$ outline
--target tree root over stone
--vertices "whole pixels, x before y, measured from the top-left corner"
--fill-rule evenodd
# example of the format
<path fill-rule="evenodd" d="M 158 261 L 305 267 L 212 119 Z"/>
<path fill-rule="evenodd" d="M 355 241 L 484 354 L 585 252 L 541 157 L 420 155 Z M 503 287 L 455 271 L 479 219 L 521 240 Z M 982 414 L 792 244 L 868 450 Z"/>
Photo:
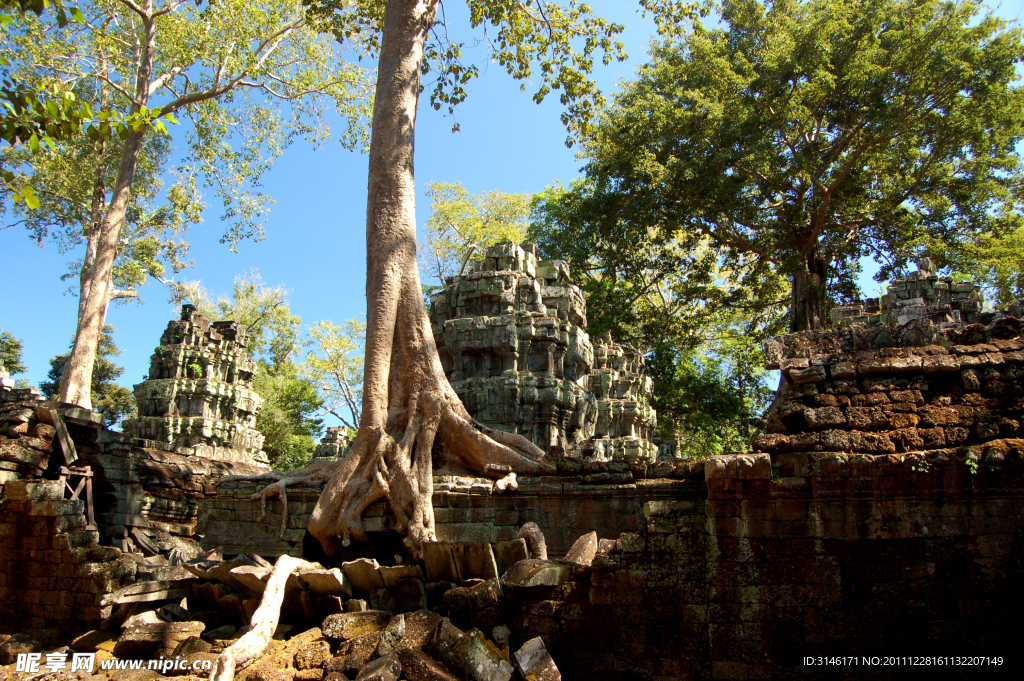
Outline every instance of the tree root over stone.
<path fill-rule="evenodd" d="M 278 558 L 270 575 L 259 605 L 253 615 L 251 629 L 220 654 L 210 672 L 209 681 L 233 681 L 236 669 L 242 669 L 258 658 L 266 649 L 277 628 L 287 581 L 290 574 L 296 570 L 313 569 L 314 565 L 306 561 L 287 555 L 283 555 Z"/>

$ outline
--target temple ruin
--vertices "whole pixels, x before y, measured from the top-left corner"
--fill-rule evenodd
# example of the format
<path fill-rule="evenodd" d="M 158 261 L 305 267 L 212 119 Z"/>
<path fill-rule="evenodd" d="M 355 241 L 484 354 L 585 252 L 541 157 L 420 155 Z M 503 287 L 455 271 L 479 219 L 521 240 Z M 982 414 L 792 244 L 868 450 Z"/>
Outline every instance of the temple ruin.
<path fill-rule="evenodd" d="M 498 490 L 492 480 L 439 473 L 433 481 L 437 541 L 425 544 L 419 563 L 403 550 L 388 504 L 378 501 L 363 512 L 370 539 L 329 564 L 305 532 L 321 488 L 289 485 L 285 500 L 258 500 L 264 480 L 245 335 L 228 323 L 209 324 L 189 308 L 164 332 L 148 379 L 136 387 L 141 417 L 121 434 L 105 429 L 98 414 L 46 400 L 34 389 L 0 389 L 0 666 L 16 654 L 68 644 L 106 659 L 151 656 L 210 661 L 248 629 L 267 583 L 271 562 L 284 554 L 322 562 L 288 578 L 278 639 L 239 681 L 343 681 L 369 669 L 416 681 L 543 679 L 708 679 L 803 678 L 803 657 L 971 654 L 1012 656 L 1017 649 L 1015 617 L 1024 597 L 1024 303 L 1003 311 L 986 310 L 974 285 L 941 280 L 925 266 L 876 302 L 836 309 L 829 330 L 788 334 L 766 342 L 767 368 L 780 371 L 780 389 L 751 452 L 682 462 L 652 436 L 656 423 L 642 352 L 601 335 L 586 334 L 586 307 L 563 262 L 538 260 L 535 249 L 503 243 L 434 298 L 431 321 L 446 372 L 472 414 L 488 425 L 530 436 L 558 462 L 554 473 L 518 478 L 518 488 Z M 346 432 L 334 428 L 316 450 L 317 462 L 337 462 L 347 448 Z M 1001 673 L 1020 661 L 1007 656 Z"/>

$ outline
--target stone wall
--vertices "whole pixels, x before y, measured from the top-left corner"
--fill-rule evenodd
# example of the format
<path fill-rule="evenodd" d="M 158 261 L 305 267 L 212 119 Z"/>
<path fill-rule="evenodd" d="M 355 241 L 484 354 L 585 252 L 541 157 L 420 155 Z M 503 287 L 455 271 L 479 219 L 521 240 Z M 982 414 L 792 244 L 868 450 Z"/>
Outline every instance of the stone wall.
<path fill-rule="evenodd" d="M 644 530 L 621 536 L 613 547 L 563 586 L 510 588 L 513 645 L 541 634 L 567 679 L 776 679 L 817 677 L 802 665 L 803 656 L 1001 655 L 1008 664 L 994 673 L 996 677 L 1023 663 L 1014 621 L 1024 598 L 1024 488 L 1019 453 L 1014 467 L 974 473 L 960 463 L 920 472 L 911 461 L 882 456 L 867 457 L 853 464 L 838 454 L 819 453 L 797 477 L 772 466 L 770 455 L 715 457 L 707 463 L 707 499 L 675 499 L 644 503 Z M 891 678 L 884 670 L 861 669 L 848 678 Z"/>
<path fill-rule="evenodd" d="M 99 546 L 99 531 L 87 526 L 84 501 L 63 499 L 63 481 L 9 481 L 4 486 L 7 495 L 0 508 L 0 632 L 26 632 L 43 643 L 62 644 L 68 635 L 99 627 L 103 620 L 111 616 L 112 607 L 104 604 L 104 596 L 135 581 L 137 557 L 127 556 L 114 547 Z"/>

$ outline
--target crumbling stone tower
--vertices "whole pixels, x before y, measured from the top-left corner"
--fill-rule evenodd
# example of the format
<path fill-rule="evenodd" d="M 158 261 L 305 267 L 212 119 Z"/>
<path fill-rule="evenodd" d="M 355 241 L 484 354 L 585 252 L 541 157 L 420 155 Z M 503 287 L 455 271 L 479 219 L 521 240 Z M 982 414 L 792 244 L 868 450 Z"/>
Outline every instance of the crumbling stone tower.
<path fill-rule="evenodd" d="M 588 460 L 602 461 L 655 462 L 659 449 L 653 441 L 656 411 L 649 405 L 651 379 L 643 375 L 644 357 L 635 347 L 614 343 L 609 332 L 601 335 L 594 346 L 586 330 L 586 306 L 581 289 L 571 283 L 568 265 L 562 260 L 537 261 L 536 246 L 505 243 L 489 248 L 484 259 L 475 263 L 469 274 L 449 278 L 445 290 L 432 297 L 431 313 L 434 335 L 446 374 L 470 413 L 482 423 L 527 437 L 542 449 L 554 448 Z"/>
<path fill-rule="evenodd" d="M 594 352 L 595 359 L 590 378 L 590 388 L 597 399 L 598 415 L 593 438 L 584 445 L 585 458 L 604 461 L 622 460 L 634 463 L 655 461 L 658 455 L 658 446 L 653 441 L 656 425 L 656 412 L 649 404 L 652 393 L 652 378 L 643 374 L 645 359 L 642 353 L 630 345 L 614 343 L 610 332 L 604 332 L 597 337 Z"/>
<path fill-rule="evenodd" d="M 238 463 L 268 465 L 266 456 L 262 451 L 264 436 L 255 429 L 256 414 L 263 401 L 251 387 L 256 364 L 247 354 L 248 334 L 231 321 L 211 322 L 192 305 L 182 305 L 181 319 L 169 323 L 151 360 L 149 379 L 134 386 L 139 418 L 124 421 L 124 431 L 147 447 Z"/>
<path fill-rule="evenodd" d="M 543 449 L 575 446 L 592 436 L 597 414 L 597 403 L 587 384 L 594 356 L 589 336 L 584 330 L 586 323 L 585 304 L 581 290 L 570 282 L 568 266 L 562 261 L 537 261 L 536 247 L 503 243 L 488 249 L 486 258 L 475 263 L 468 274 L 449 278 L 446 289 L 432 297 L 431 313 L 434 336 L 443 365 L 451 383 L 471 414 L 483 424 L 524 435 Z"/>

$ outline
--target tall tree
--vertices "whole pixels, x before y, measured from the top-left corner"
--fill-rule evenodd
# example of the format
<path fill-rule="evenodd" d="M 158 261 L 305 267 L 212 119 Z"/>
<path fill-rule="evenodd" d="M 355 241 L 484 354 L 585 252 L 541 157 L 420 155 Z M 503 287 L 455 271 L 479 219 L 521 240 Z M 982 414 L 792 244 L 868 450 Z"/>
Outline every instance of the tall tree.
<path fill-rule="evenodd" d="M 426 185 L 426 195 L 432 199 L 431 212 L 425 226 L 425 246 L 422 257 L 426 271 L 440 282 L 438 286 L 427 287 L 428 291 L 443 286 L 447 277 L 460 274 L 470 260 L 481 259 L 489 246 L 506 241 L 521 243 L 525 237 L 529 219 L 531 195 L 527 194 L 512 194 L 494 190 L 481 194 L 472 195 L 459 183 L 432 183 Z"/>
<path fill-rule="evenodd" d="M 430 100 L 435 109 L 454 106 L 465 97 L 464 84 L 477 73 L 477 67 L 460 62 L 462 45 L 447 42 L 443 17 L 438 21 L 438 0 L 368 0 L 351 5 L 316 1 L 315 10 L 340 38 L 358 32 L 366 42 L 376 47 L 379 55 L 370 148 L 367 214 L 367 326 L 359 432 L 346 458 L 334 468 L 310 470 L 306 478 L 330 476 L 307 527 L 329 555 L 354 540 L 367 540 L 361 519 L 362 511 L 377 499 L 388 498 L 407 547 L 416 554 L 422 541 L 434 539 L 434 519 L 431 505 L 433 457 L 497 478 L 507 468 L 520 472 L 548 470 L 554 465 L 528 440 L 475 423 L 449 384 L 441 366 L 424 303 L 416 257 L 415 189 L 413 170 L 415 123 L 423 73 L 435 69 L 438 77 Z M 498 0 L 474 1 L 470 2 L 472 27 L 490 27 L 494 58 L 515 78 L 539 77 L 538 102 L 552 89 L 560 89 L 570 130 L 581 130 L 603 101 L 589 74 L 596 53 L 606 62 L 626 56 L 615 37 L 622 28 L 591 15 L 588 5 Z M 265 495 L 277 494 L 293 477 L 286 477 L 266 489 Z"/>
<path fill-rule="evenodd" d="M 319 142 L 327 134 L 323 109 L 332 103 L 349 125 L 341 139 L 351 147 L 361 146 L 363 126 L 360 122 L 368 107 L 368 83 L 362 71 L 343 60 L 343 48 L 310 28 L 305 8 L 289 0 L 221 0 L 203 5 L 180 0 L 99 0 L 80 6 L 86 21 L 61 27 L 29 18 L 21 29 L 4 34 L 13 71 L 21 81 L 58 82 L 80 86 L 75 94 L 95 96 L 98 106 L 132 115 L 185 116 L 188 120 L 188 147 L 184 151 L 186 174 L 213 188 L 224 202 L 227 225 L 223 240 L 233 245 L 243 238 L 259 237 L 268 199 L 257 191 L 259 177 L 295 135 Z M 120 239 L 144 142 L 155 128 L 141 124 L 125 128 L 112 184 L 98 173 L 94 192 L 82 199 L 102 198 L 98 219 L 83 238 L 87 242 L 82 271 L 81 309 L 75 343 L 61 390 L 62 400 L 89 407 L 89 375 L 113 286 L 112 279 Z M 100 143 L 103 134 L 93 129 L 89 139 Z M 344 46 L 358 51 L 358 43 Z"/>
<path fill-rule="evenodd" d="M 624 242 L 671 243 L 687 251 L 709 242 L 715 249 L 713 262 L 727 270 L 757 269 L 766 276 L 785 275 L 790 281 L 790 329 L 822 329 L 831 297 L 858 296 L 855 279 L 860 258 L 872 255 L 884 263 L 881 278 L 902 267 L 923 235 L 946 244 L 986 234 L 1001 235 L 1021 226 L 1023 176 L 1015 147 L 1024 137 L 1024 92 L 1016 82 L 1016 69 L 1024 54 L 1020 30 L 986 12 L 977 0 L 723 0 L 720 27 L 672 27 L 678 37 L 652 47 L 652 59 L 627 86 L 584 145 L 590 204 Z"/>
<path fill-rule="evenodd" d="M 309 329 L 310 348 L 300 367 L 301 375 L 315 385 L 321 404 L 320 408 L 324 414 L 331 414 L 353 433 L 358 430 L 361 410 L 365 337 L 366 324 L 356 319 L 350 319 L 337 326 L 328 321 L 320 321 Z"/>
<path fill-rule="evenodd" d="M 95 398 L 95 410 L 101 413 L 107 426 L 113 426 L 122 419 L 133 417 L 136 411 L 135 399 L 131 390 L 116 383 L 117 379 L 124 373 L 123 367 L 117 366 L 112 359 L 122 353 L 113 340 L 114 327 L 108 324 L 103 329 L 92 375 L 91 391 Z M 41 392 L 49 399 L 57 399 L 63 370 L 71 351 L 57 355 L 51 359 L 47 380 L 40 383 Z"/>

